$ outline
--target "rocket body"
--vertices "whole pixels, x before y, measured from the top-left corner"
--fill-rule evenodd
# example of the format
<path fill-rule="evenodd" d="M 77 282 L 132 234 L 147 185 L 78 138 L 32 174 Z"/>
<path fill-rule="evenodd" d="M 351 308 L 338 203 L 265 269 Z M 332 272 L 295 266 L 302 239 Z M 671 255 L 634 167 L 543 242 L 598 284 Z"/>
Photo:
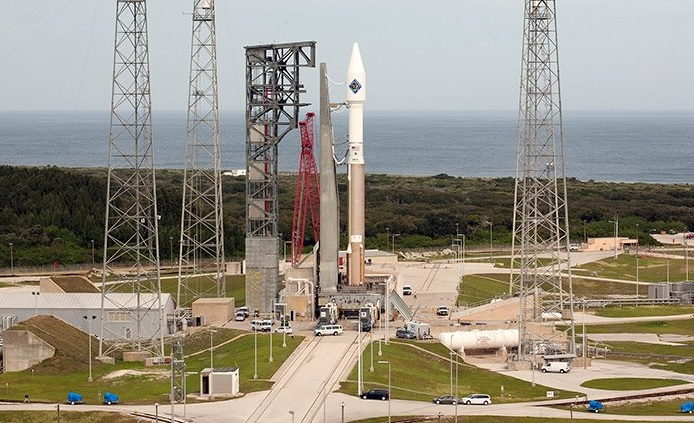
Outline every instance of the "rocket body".
<path fill-rule="evenodd" d="M 365 171 L 363 145 L 363 121 L 364 103 L 366 99 L 366 76 L 358 44 L 354 43 L 348 68 L 346 81 L 347 89 L 346 100 L 349 110 L 349 122 L 348 179 L 349 208 L 348 221 L 349 235 L 347 253 L 348 263 L 348 285 L 360 285 L 364 283 L 364 270 L 365 214 Z"/>

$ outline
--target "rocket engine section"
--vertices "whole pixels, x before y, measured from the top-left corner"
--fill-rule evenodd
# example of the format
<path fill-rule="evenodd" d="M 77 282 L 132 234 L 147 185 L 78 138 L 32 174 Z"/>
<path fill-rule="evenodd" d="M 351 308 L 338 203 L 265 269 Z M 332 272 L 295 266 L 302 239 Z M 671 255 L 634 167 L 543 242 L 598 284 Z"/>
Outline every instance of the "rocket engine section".
<path fill-rule="evenodd" d="M 481 331 L 477 330 L 469 331 L 444 332 L 439 335 L 440 342 L 450 349 L 460 352 L 468 350 L 495 349 L 506 347 L 514 347 L 518 345 L 519 341 L 519 331 L 516 329 L 500 329 L 496 330 L 491 330 Z"/>

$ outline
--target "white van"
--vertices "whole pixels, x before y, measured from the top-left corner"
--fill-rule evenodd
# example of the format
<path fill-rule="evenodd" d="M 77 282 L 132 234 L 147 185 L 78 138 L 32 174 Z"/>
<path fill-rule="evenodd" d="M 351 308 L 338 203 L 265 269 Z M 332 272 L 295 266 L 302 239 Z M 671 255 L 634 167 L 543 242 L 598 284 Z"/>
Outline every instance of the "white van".
<path fill-rule="evenodd" d="M 332 335 L 336 336 L 343 333 L 343 327 L 340 325 L 324 325 L 320 326 L 314 330 L 314 334 L 317 336 Z"/>
<path fill-rule="evenodd" d="M 569 362 L 552 361 L 548 362 L 545 362 L 540 370 L 544 373 L 552 372 L 557 373 L 568 373 L 571 369 Z"/>
<path fill-rule="evenodd" d="M 268 320 L 253 320 L 250 322 L 251 326 L 251 330 L 254 331 L 267 332 L 271 331 L 272 327 L 272 321 Z"/>

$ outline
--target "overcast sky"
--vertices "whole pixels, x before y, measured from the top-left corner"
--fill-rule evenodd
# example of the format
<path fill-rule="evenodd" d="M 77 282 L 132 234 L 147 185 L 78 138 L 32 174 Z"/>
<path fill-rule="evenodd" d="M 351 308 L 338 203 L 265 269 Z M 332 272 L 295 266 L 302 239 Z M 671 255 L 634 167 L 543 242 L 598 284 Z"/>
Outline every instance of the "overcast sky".
<path fill-rule="evenodd" d="M 326 61 L 333 80 L 343 81 L 352 41 L 360 42 L 369 84 L 368 109 L 454 109 L 515 110 L 518 96 L 523 0 L 357 0 L 347 1 L 317 0 L 217 0 L 218 52 L 221 108 L 228 110 L 243 109 L 243 46 L 256 43 L 316 40 L 318 61 Z M 694 0 L 557 0 L 563 101 L 566 110 L 694 110 Z M 115 0 L 25 0 L 4 2 L 0 20 L 0 110 L 108 110 L 110 102 Z M 192 0 L 148 0 L 153 106 L 161 111 L 186 109 Z M 308 69 L 304 75 L 310 101 L 316 102 L 317 70 Z M 337 87 L 332 94 L 334 101 L 343 95 Z"/>

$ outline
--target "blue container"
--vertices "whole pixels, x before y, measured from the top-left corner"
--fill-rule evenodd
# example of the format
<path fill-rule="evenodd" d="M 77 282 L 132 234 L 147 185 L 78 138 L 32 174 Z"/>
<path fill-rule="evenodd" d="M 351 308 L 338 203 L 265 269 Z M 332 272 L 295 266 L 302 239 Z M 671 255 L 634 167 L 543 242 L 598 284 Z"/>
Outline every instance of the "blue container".
<path fill-rule="evenodd" d="M 109 392 L 105 392 L 103 399 L 103 403 L 108 405 L 115 404 L 119 403 L 119 399 L 118 395 Z"/>
<path fill-rule="evenodd" d="M 591 400 L 588 405 L 588 411 L 597 412 L 595 413 L 600 412 L 604 408 L 602 403 L 598 401 L 594 400 Z"/>
<path fill-rule="evenodd" d="M 680 412 L 683 413 L 690 413 L 690 414 L 694 412 L 694 402 L 690 401 L 683 403 L 680 407 Z"/>
<path fill-rule="evenodd" d="M 67 397 L 67 403 L 73 405 L 78 404 L 82 404 L 83 402 L 83 398 L 81 394 L 74 392 L 68 392 Z"/>

